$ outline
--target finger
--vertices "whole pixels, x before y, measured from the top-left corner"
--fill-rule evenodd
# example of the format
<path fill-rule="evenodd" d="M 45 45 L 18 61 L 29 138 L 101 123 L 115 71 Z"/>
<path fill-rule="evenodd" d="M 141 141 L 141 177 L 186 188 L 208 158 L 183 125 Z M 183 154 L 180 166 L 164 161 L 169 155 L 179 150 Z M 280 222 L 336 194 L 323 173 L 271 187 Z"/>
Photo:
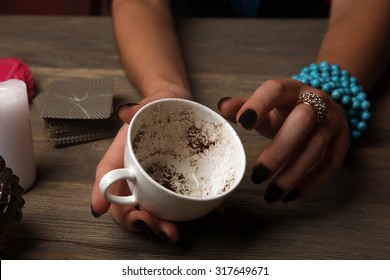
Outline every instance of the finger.
<path fill-rule="evenodd" d="M 136 209 L 132 206 L 128 206 L 112 204 L 109 210 L 109 212 L 115 221 L 119 224 L 125 229 L 129 231 L 137 232 L 142 231 L 146 232 L 151 230 L 153 223 L 154 223 L 152 215 L 146 211 Z"/>
<path fill-rule="evenodd" d="M 139 210 L 132 206 L 128 206 L 112 204 L 109 211 L 114 220 L 124 228 L 129 231 L 138 232 L 143 232 L 150 236 L 156 237 L 162 240 L 162 241 L 174 244 L 179 240 L 179 233 L 178 228 L 176 224 L 172 222 L 166 221 L 153 217 L 149 212 L 145 211 L 141 206 Z M 114 194 L 119 195 L 128 195 L 128 192 L 124 191 L 118 191 Z"/>
<path fill-rule="evenodd" d="M 165 242 L 172 243 L 176 243 L 179 238 L 178 230 L 175 224 L 170 223 L 160 229 L 159 224 L 155 222 L 155 218 L 149 213 L 147 211 L 139 210 L 129 207 L 125 207 L 122 205 L 112 205 L 110 208 L 110 213 L 116 222 L 122 226 L 126 230 L 134 232 L 142 232 L 146 234 L 151 237 L 157 237 Z"/>
<path fill-rule="evenodd" d="M 287 202 L 295 199 L 301 196 L 305 196 L 314 191 L 319 185 L 330 177 L 341 165 L 349 148 L 350 143 L 348 123 L 345 113 L 338 103 L 329 103 L 330 109 L 324 120 L 314 128 L 308 138 L 309 140 L 304 147 L 307 147 L 302 156 L 307 158 L 312 157 L 312 165 L 306 162 L 306 168 L 307 170 L 305 175 L 299 178 L 289 178 L 296 181 L 292 185 L 299 186 L 292 189 L 291 185 L 283 198 L 283 202 Z M 305 165 L 305 163 L 299 163 L 299 159 L 293 164 L 291 168 L 298 168 Z M 304 174 L 303 171 L 295 170 L 290 170 L 290 176 L 299 173 Z M 315 155 L 321 155 L 317 163 L 315 163 Z M 288 186 L 288 182 L 283 182 L 284 186 Z"/>
<path fill-rule="evenodd" d="M 329 128 L 324 124 L 316 127 L 310 134 L 302 145 L 292 156 L 288 162 L 275 177 L 272 182 L 267 188 L 264 198 L 269 204 L 281 199 L 286 202 L 283 197 L 285 197 L 290 194 L 285 200 L 292 200 L 291 194 L 292 190 L 297 187 L 303 178 L 320 162 L 326 151 L 331 140 L 335 133 L 335 129 Z M 283 195 L 278 197 L 277 195 L 273 196 L 274 193 L 283 193 Z"/>
<path fill-rule="evenodd" d="M 106 153 L 97 167 L 95 177 L 95 181 L 92 190 L 91 205 L 91 209 L 95 217 L 103 214 L 107 211 L 110 206 L 110 203 L 106 201 L 100 192 L 99 185 L 101 178 L 107 173 L 112 170 L 124 167 L 123 166 L 124 158 L 124 148 L 125 144 L 128 125 L 124 124 L 120 129 Z M 112 188 L 116 188 L 113 185 Z"/>
<path fill-rule="evenodd" d="M 350 142 L 348 130 L 346 130 L 341 133 L 340 137 L 335 138 L 329 143 L 328 148 L 326 152 L 320 162 L 305 177 L 300 183 L 299 188 L 301 197 L 305 197 L 310 194 L 317 189 L 319 185 L 320 185 L 331 177 L 335 173 L 340 169 L 344 160 L 346 155 L 349 148 Z"/>
<path fill-rule="evenodd" d="M 121 120 L 125 123 L 130 123 L 131 120 L 139 109 L 140 109 L 145 105 L 151 102 L 159 99 L 168 98 L 174 98 L 176 97 L 174 93 L 168 91 L 164 91 L 148 97 L 144 99 L 139 103 L 129 103 L 118 108 L 117 109 L 117 113 Z"/>
<path fill-rule="evenodd" d="M 269 114 L 274 108 L 278 108 L 286 110 L 285 115 L 294 107 L 297 101 L 301 86 L 300 82 L 290 79 L 284 80 L 269 80 L 261 84 L 254 93 L 240 109 L 237 115 L 237 122 L 246 129 L 252 129 L 255 127 L 259 127 L 261 123 Z"/>
<path fill-rule="evenodd" d="M 316 123 L 316 119 L 308 106 L 298 105 L 295 108 L 287 118 L 282 126 L 279 130 L 274 138 L 265 150 L 261 154 L 257 160 L 252 175 L 252 181 L 257 184 L 259 184 L 265 180 L 264 176 L 270 177 L 282 168 L 298 147 L 305 139 Z M 263 172 L 265 168 L 267 172 Z"/>
<path fill-rule="evenodd" d="M 260 123 L 255 127 L 255 130 L 260 134 L 270 139 L 275 137 L 280 128 L 283 124 L 287 114 L 277 109 L 273 109 L 268 115 L 268 116 L 264 117 Z"/>
<path fill-rule="evenodd" d="M 116 111 L 120 119 L 125 123 L 129 124 L 131 120 L 139 109 L 140 109 L 141 106 L 137 103 L 126 103 L 128 104 L 120 105 L 116 110 Z"/>
<path fill-rule="evenodd" d="M 179 232 L 178 228 L 176 224 L 168 221 L 156 219 L 154 221 L 153 229 L 156 235 L 161 239 L 166 242 L 174 244 L 178 242 L 179 238 Z"/>
<path fill-rule="evenodd" d="M 140 230 L 145 232 L 150 235 L 160 238 L 162 241 L 174 244 L 179 240 L 179 231 L 177 225 L 173 222 L 162 220 L 153 216 L 148 212 L 141 207 L 139 211 L 137 210 L 132 211 L 129 216 L 129 223 L 133 224 L 130 230 Z"/>
<path fill-rule="evenodd" d="M 268 115 L 263 118 L 261 122 L 256 127 L 256 131 L 262 135 L 269 138 L 275 137 L 274 136 L 279 129 L 283 122 L 286 116 L 282 114 L 277 110 L 272 110 Z M 219 100 L 218 105 L 219 110 L 224 118 L 233 123 L 237 123 L 237 114 L 248 99 L 242 99 L 236 98 L 226 97 Z"/>
<path fill-rule="evenodd" d="M 243 105 L 246 101 L 246 99 L 240 98 L 225 97 L 225 98 L 220 99 L 218 103 L 218 108 L 222 116 L 229 121 L 236 124 L 237 114 Z"/>

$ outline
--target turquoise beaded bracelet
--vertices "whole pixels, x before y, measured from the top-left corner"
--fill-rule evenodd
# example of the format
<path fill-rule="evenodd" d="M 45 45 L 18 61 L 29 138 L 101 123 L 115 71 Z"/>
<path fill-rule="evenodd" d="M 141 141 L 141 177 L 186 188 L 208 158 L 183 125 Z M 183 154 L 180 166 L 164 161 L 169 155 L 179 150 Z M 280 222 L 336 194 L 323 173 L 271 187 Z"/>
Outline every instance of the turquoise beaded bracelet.
<path fill-rule="evenodd" d="M 344 107 L 348 114 L 351 137 L 357 139 L 361 137 L 363 132 L 367 129 L 367 121 L 371 118 L 370 107 L 370 103 L 367 99 L 367 95 L 363 91 L 362 87 L 357 84 L 357 80 L 355 77 L 351 77 L 347 70 L 341 70 L 339 65 L 335 64 L 330 65 L 328 62 L 322 62 L 318 64 L 313 63 L 307 67 L 304 67 L 298 75 L 293 75 L 292 78 L 306 84 L 319 89 L 329 94 L 332 98 L 340 103 Z"/>

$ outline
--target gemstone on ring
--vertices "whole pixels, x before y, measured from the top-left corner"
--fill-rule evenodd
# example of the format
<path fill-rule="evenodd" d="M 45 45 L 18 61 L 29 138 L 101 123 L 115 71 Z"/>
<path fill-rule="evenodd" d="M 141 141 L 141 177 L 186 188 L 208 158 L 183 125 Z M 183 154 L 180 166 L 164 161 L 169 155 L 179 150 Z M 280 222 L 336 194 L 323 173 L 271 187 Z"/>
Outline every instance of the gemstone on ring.
<path fill-rule="evenodd" d="M 317 123 L 321 121 L 325 118 L 327 112 L 326 105 L 323 99 L 318 95 L 310 92 L 306 92 L 301 95 L 298 99 L 297 105 L 302 103 L 312 107 L 317 117 Z"/>

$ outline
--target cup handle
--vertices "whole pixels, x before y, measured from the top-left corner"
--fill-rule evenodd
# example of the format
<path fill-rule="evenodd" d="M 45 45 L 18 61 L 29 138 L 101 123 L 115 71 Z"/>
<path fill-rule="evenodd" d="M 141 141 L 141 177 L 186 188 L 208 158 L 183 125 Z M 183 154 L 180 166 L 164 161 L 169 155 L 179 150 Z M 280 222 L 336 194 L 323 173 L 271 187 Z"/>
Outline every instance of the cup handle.
<path fill-rule="evenodd" d="M 122 179 L 127 179 L 134 184 L 136 182 L 136 178 L 131 170 L 127 168 L 122 168 L 120 169 L 116 169 L 109 172 L 102 177 L 100 181 L 99 188 L 101 193 L 106 200 L 114 204 L 127 205 L 137 206 L 138 202 L 136 198 L 133 194 L 128 196 L 119 196 L 111 194 L 107 192 L 110 186 L 115 182 Z"/>

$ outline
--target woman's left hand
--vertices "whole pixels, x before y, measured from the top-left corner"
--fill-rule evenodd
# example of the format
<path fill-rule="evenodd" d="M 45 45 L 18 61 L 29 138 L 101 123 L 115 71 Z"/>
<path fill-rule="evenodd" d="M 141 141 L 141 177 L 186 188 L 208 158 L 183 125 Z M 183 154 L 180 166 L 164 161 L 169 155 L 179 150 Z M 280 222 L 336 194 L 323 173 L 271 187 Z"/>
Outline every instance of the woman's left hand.
<path fill-rule="evenodd" d="M 291 79 L 284 80 L 269 80 L 262 83 L 256 90 L 249 99 L 233 98 L 225 98 L 220 100 L 219 107 L 222 115 L 231 122 L 237 122 L 244 128 L 248 130 L 253 129 L 265 137 L 272 138 L 271 142 L 268 146 L 260 155 L 255 163 L 251 179 L 254 183 L 259 184 L 268 179 L 272 178 L 266 190 L 264 198 L 269 204 L 279 200 L 286 202 L 305 196 L 311 193 L 336 172 L 341 166 L 350 145 L 349 129 L 347 115 L 343 108 L 326 93 L 295 80 Z M 313 93 L 318 96 L 324 101 L 326 108 L 326 116 L 317 122 L 317 111 L 311 106 L 305 103 L 297 103 L 300 96 L 308 92 Z"/>

